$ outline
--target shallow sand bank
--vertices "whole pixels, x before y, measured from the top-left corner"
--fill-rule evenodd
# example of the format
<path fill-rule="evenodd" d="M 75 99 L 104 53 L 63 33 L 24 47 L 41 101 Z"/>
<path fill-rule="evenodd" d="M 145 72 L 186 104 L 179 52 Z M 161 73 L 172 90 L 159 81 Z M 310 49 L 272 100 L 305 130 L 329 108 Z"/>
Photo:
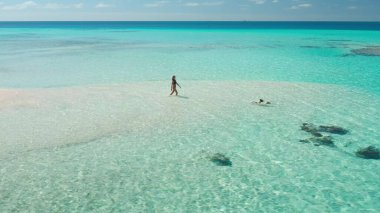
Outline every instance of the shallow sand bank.
<path fill-rule="evenodd" d="M 353 153 L 360 147 L 379 144 L 379 98 L 365 92 L 338 86 L 317 84 L 231 81 L 221 82 L 183 81 L 180 92 L 183 97 L 168 97 L 170 85 L 166 82 L 149 82 L 120 85 L 24 90 L 1 90 L 1 94 L 7 94 L 7 98 L 2 100 L 0 108 L 0 200 L 0 212 L 42 211 L 57 212 L 86 212 L 90 211 L 141 212 L 157 211 L 162 212 L 218 212 L 222 211 L 257 212 L 373 212 L 380 207 L 376 196 L 380 188 L 378 180 L 380 172 L 378 161 L 358 158 Z M 299 130 L 303 122 L 341 126 L 351 131 L 346 135 L 332 135 L 336 148 L 302 143 L 298 140 L 311 137 L 309 133 Z M 209 157 L 216 153 L 222 153 L 231 160 L 232 167 L 220 167 L 209 161 Z M 273 104 L 269 107 L 262 107 L 249 103 L 259 98 L 270 100 Z"/>
<path fill-rule="evenodd" d="M 266 124 L 268 121 L 277 122 L 279 126 L 284 123 L 297 124 L 304 122 L 320 121 L 325 124 L 341 124 L 350 127 L 356 126 L 366 131 L 362 134 L 374 133 L 379 125 L 376 120 L 380 117 L 376 110 L 380 105 L 379 99 L 363 92 L 337 86 L 328 85 L 297 83 L 233 81 L 218 82 L 197 81 L 185 81 L 180 92 L 181 97 L 168 97 L 169 87 L 166 82 L 156 82 L 134 83 L 122 85 L 105 85 L 82 87 L 39 89 L 0 89 L 0 138 L 1 154 L 76 143 L 81 143 L 112 135 L 143 131 L 160 126 L 174 129 L 183 126 L 190 122 L 201 123 L 217 119 L 225 119 L 246 113 L 247 117 L 255 116 L 253 122 Z M 273 104 L 269 107 L 259 107 L 249 103 L 260 98 L 270 100 Z"/>

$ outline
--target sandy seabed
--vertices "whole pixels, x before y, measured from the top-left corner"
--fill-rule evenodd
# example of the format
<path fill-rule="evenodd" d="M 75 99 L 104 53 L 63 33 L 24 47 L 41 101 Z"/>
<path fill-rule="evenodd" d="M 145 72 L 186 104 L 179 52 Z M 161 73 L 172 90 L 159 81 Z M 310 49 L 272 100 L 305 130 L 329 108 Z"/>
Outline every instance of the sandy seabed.
<path fill-rule="evenodd" d="M 358 148 L 370 145 L 379 145 L 380 97 L 354 88 L 332 85 L 274 82 L 230 81 L 183 81 L 179 97 L 169 97 L 170 87 L 167 82 L 147 82 L 112 85 L 102 85 L 61 88 L 31 89 L 0 89 L 0 210 L 4 212 L 33 210 L 41 212 L 62 211 L 118 211 L 201 212 L 238 211 L 243 212 L 334 212 L 338 211 L 357 212 L 374 212 L 379 209 L 378 194 L 380 187 L 378 180 L 380 174 L 379 161 L 356 158 L 354 153 Z M 299 143 L 300 139 L 310 138 L 310 134 L 300 131 L 303 122 L 341 126 L 351 131 L 346 136 L 333 135 L 336 148 Z M 209 156 L 215 153 L 223 153 L 231 159 L 233 167 L 220 167 L 209 161 Z M 272 102 L 271 106 L 258 106 L 250 103 L 261 98 Z"/>

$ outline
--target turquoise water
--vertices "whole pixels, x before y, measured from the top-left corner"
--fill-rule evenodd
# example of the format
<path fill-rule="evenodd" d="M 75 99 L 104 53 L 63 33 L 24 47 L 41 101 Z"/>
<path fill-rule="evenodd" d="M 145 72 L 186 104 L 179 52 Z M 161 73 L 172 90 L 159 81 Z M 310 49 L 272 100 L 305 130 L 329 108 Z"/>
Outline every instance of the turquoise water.
<path fill-rule="evenodd" d="M 7 212 L 275 212 L 377 212 L 380 207 L 380 167 L 379 160 L 360 159 L 354 154 L 358 149 L 371 145 L 380 147 L 380 113 L 380 31 L 359 23 L 355 27 L 333 26 L 325 27 L 301 24 L 294 28 L 279 24 L 267 27 L 248 26 L 243 23 L 215 24 L 210 27 L 189 23 L 188 27 L 179 27 L 179 23 L 169 23 L 153 27 L 147 24 L 109 26 L 105 23 L 94 25 L 62 23 L 52 26 L 21 23 L 8 24 L 0 23 L 0 136 L 0 212 Z M 299 128 L 305 122 L 321 125 L 338 125 L 350 130 L 347 135 L 323 134 L 332 136 L 336 147 L 316 146 L 298 141 L 313 137 Z M 182 88 L 179 97 L 169 97 L 170 79 L 175 73 Z M 219 152 L 230 158 L 232 166 L 226 167 L 215 165 L 209 158 Z M 256 106 L 250 102 L 261 98 L 272 101 L 271 107 Z"/>
<path fill-rule="evenodd" d="M 118 29 L 91 28 L 87 29 L 33 28 L 3 28 L 0 32 L 0 63 L 0 85 L 4 87 L 48 87 L 135 81 L 167 80 L 174 72 L 185 80 L 240 80 L 308 82 L 338 84 L 360 87 L 379 93 L 380 65 L 379 57 L 371 57 L 352 54 L 352 50 L 380 45 L 380 31 L 320 30 L 307 30 L 245 29 L 229 30 L 219 29 L 215 30 L 197 29 L 146 29 L 134 28 Z"/>

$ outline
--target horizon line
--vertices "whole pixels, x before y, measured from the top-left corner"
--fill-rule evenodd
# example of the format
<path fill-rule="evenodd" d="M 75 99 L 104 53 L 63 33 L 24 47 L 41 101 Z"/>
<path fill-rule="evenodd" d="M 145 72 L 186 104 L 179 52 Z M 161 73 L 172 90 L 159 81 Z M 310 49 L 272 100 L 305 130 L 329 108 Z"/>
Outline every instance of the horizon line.
<path fill-rule="evenodd" d="M 153 20 L 0 20 L 0 22 L 349 22 L 376 23 L 380 23 L 380 21 L 366 21 L 346 20 L 294 20 L 159 20 L 161 21 Z"/>

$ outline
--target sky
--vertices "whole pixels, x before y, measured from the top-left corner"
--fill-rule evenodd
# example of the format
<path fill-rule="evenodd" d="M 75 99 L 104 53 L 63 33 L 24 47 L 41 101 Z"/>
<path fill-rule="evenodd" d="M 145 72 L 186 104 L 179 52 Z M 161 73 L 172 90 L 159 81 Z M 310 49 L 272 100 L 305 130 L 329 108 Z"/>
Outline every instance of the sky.
<path fill-rule="evenodd" d="M 197 21 L 201 20 L 208 21 L 239 21 L 243 20 L 254 21 L 380 21 L 380 0 L 0 0 L 0 21 L 111 21 L 115 20 L 122 21 Z"/>

